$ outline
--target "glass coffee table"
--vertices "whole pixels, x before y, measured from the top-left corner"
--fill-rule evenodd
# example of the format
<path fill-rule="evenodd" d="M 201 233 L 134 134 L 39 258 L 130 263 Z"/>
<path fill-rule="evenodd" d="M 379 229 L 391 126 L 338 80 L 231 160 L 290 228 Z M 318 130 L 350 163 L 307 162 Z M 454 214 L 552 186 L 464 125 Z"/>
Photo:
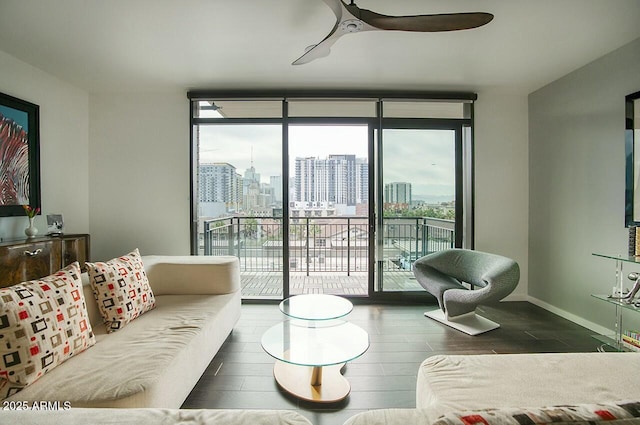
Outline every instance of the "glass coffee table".
<path fill-rule="evenodd" d="M 279 306 L 280 310 L 286 315 L 293 318 L 314 321 L 336 319 L 347 315 L 353 310 L 353 305 L 348 299 L 337 296 L 324 294 L 304 294 L 290 297 L 282 301 Z"/>
<path fill-rule="evenodd" d="M 269 328 L 262 337 L 262 347 L 266 352 L 277 360 L 274 366 L 274 376 L 279 385 L 290 394 L 308 401 L 326 403 L 336 402 L 345 398 L 350 393 L 350 384 L 340 372 L 346 363 L 364 354 L 369 346 L 369 336 L 362 328 L 340 319 L 352 310 L 352 304 L 344 298 L 328 295 L 299 295 L 281 302 L 280 309 L 291 318 Z"/>

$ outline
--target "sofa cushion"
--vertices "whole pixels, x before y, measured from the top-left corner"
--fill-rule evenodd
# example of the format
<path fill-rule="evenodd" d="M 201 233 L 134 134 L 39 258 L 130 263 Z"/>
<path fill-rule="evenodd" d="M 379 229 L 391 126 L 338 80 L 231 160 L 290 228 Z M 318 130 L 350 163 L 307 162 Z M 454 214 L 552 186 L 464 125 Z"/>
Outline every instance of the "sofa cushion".
<path fill-rule="evenodd" d="M 444 415 L 436 420 L 432 425 L 518 425 L 541 424 L 590 424 L 601 421 L 607 421 L 626 420 L 640 417 L 640 402 L 623 402 L 617 403 L 584 404 L 533 408 L 515 408 L 487 409 L 474 411 L 452 412 Z"/>
<path fill-rule="evenodd" d="M 181 295 L 192 294 L 196 295 L 211 294 L 227 294 L 239 291 L 241 286 L 240 282 L 239 263 L 238 258 L 233 256 L 209 256 L 195 255 L 193 256 L 144 256 L 143 260 L 147 274 L 155 295 Z M 185 276 L 188 276 L 188 284 L 175 284 L 185 280 Z"/>
<path fill-rule="evenodd" d="M 640 380 L 632 373 L 611 373 L 621 367 L 627 371 L 640 369 L 640 356 L 636 353 L 610 352 L 590 352 L 585 353 L 495 354 L 471 355 L 435 355 L 426 359 L 419 367 L 416 386 L 416 407 L 429 409 L 440 414 L 456 411 L 483 409 L 488 407 L 504 408 L 527 406 L 570 405 L 606 402 L 633 398 L 640 393 Z"/>
<path fill-rule="evenodd" d="M 88 424 L 97 425 L 202 425 L 311 425 L 311 422 L 299 413 L 291 410 L 200 409 L 137 409 L 73 408 L 67 411 L 62 404 L 60 410 L 34 410 L 0 411 L 0 423 L 5 424 L 36 425 L 84 425 Z"/>
<path fill-rule="evenodd" d="M 179 408 L 233 328 L 240 315 L 240 291 L 233 294 L 217 295 L 169 295 L 157 297 L 157 307 L 132 321 L 121 331 L 96 336 L 97 342 L 95 346 L 44 376 L 38 382 L 7 401 L 69 401 L 73 407 L 158 407 Z"/>
<path fill-rule="evenodd" d="M 86 263 L 87 268 L 94 295 L 108 332 L 115 332 L 139 316 L 155 307 L 155 298 L 147 277 L 138 249 L 124 256 L 113 259 L 107 262 Z"/>
<path fill-rule="evenodd" d="M 37 280 L 25 282 L 0 290 L 0 398 L 4 399 L 18 392 L 64 361 L 95 344 L 95 339 L 87 314 L 85 300 L 83 295 L 79 264 L 76 262 L 50 276 Z"/>

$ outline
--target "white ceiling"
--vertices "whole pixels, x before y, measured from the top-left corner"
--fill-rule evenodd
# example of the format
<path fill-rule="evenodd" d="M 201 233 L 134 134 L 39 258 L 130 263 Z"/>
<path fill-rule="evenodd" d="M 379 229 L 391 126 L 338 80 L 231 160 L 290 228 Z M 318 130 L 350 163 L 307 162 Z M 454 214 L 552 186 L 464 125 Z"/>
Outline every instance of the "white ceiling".
<path fill-rule="evenodd" d="M 493 13 L 496 17 L 489 25 L 477 29 L 444 33 L 413 33 L 390 31 L 366 32 L 344 36 L 334 46 L 330 56 L 297 67 L 290 64 L 304 52 L 306 46 L 319 42 L 333 28 L 335 17 L 322 0 L 0 0 L 0 50 L 90 92 L 207 89 L 302 89 L 314 88 L 408 90 L 479 90 L 489 87 L 498 87 L 528 93 L 640 37 L 640 0 L 358 0 L 359 7 L 390 15 L 405 15 L 480 11 Z"/>

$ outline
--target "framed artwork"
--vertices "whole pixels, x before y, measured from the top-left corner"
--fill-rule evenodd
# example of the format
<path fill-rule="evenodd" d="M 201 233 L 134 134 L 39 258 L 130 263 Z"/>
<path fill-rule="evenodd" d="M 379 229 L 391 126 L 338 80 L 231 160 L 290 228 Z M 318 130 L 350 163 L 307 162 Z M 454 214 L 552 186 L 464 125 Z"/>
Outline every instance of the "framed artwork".
<path fill-rule="evenodd" d="M 63 218 L 62 214 L 48 214 L 47 216 L 48 234 L 53 236 L 62 234 L 64 225 Z"/>
<path fill-rule="evenodd" d="M 625 142 L 626 164 L 625 211 L 625 227 L 640 225 L 640 90 L 625 97 Z"/>
<path fill-rule="evenodd" d="M 28 204 L 35 208 L 41 207 L 40 188 L 39 139 L 39 106 L 5 94 L 0 93 L 0 216 L 16 216 L 25 215 L 22 205 Z"/>

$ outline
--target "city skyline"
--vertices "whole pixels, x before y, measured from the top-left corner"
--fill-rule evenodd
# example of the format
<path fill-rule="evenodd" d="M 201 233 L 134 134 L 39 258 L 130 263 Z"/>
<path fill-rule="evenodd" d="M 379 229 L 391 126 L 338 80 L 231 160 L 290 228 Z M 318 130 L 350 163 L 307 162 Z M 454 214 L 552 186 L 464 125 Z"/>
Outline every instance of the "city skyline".
<path fill-rule="evenodd" d="M 384 183 L 403 181 L 411 182 L 413 186 L 413 199 L 437 202 L 451 201 L 455 199 L 454 139 L 452 131 L 434 130 L 385 130 L 384 159 Z M 257 124 L 236 126 L 200 126 L 200 163 L 226 162 L 234 165 L 241 174 L 252 165 L 261 176 L 261 183 L 270 183 L 270 176 L 282 176 L 281 148 L 282 130 L 280 125 Z M 290 176 L 293 177 L 293 165 L 296 157 L 314 156 L 322 158 L 330 155 L 353 154 L 362 158 L 367 158 L 367 126 L 309 125 L 290 126 Z"/>

